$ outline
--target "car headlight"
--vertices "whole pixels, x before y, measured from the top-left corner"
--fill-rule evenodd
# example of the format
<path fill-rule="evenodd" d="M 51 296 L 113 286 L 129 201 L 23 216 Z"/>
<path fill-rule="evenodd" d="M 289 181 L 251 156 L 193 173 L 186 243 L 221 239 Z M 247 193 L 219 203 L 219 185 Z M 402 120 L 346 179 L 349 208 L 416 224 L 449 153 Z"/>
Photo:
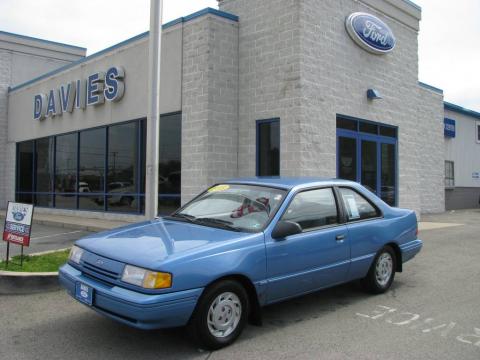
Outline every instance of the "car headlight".
<path fill-rule="evenodd" d="M 130 265 L 126 265 L 124 269 L 122 277 L 122 281 L 131 284 L 142 287 L 148 289 L 157 289 L 170 288 L 172 284 L 172 278 L 171 274 L 167 273 L 160 272 L 156 272 L 144 269 Z"/>
<path fill-rule="evenodd" d="M 73 246 L 71 249 L 69 256 L 69 260 L 77 264 L 80 264 L 80 261 L 82 256 L 84 252 L 84 250 L 76 246 Z"/>

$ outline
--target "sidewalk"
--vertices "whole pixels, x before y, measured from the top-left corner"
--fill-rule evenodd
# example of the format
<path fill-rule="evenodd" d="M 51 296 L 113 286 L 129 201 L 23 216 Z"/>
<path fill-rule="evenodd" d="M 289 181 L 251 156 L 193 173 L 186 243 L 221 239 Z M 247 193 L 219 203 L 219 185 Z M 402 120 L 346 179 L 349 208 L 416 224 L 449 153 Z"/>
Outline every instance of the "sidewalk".
<path fill-rule="evenodd" d="M 67 229 L 79 230 L 91 232 L 97 232 L 111 229 L 130 224 L 129 222 L 113 220 L 95 219 L 61 215 L 55 215 L 34 213 L 33 224 L 50 226 L 59 227 Z M 0 223 L 3 223 L 5 216 L 5 211 L 0 209 Z"/>

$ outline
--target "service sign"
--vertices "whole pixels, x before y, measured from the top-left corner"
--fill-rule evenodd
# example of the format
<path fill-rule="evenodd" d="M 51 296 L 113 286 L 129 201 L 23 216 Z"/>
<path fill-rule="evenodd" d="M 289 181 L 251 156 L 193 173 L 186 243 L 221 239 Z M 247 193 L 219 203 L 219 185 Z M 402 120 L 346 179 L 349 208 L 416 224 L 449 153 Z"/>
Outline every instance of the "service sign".
<path fill-rule="evenodd" d="M 355 43 L 365 50 L 375 54 L 385 54 L 391 52 L 394 48 L 396 44 L 396 39 L 391 29 L 380 19 L 370 14 L 359 12 L 352 14 L 346 18 L 346 30 Z"/>
<path fill-rule="evenodd" d="M 30 242 L 31 226 L 33 214 L 33 206 L 34 205 L 10 202 L 8 204 L 3 236 L 3 240 L 9 242 L 25 246 L 29 246 Z"/>

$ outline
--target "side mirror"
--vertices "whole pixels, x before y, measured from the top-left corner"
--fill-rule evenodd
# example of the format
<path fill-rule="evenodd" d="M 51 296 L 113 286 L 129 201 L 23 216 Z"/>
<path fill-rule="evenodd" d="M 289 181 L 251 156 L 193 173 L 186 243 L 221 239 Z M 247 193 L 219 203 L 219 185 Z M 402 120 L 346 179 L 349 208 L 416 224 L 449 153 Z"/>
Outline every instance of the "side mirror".
<path fill-rule="evenodd" d="M 272 238 L 279 240 L 292 235 L 298 234 L 302 232 L 302 228 L 301 227 L 298 223 L 290 221 L 279 221 L 276 225 L 271 234 Z"/>

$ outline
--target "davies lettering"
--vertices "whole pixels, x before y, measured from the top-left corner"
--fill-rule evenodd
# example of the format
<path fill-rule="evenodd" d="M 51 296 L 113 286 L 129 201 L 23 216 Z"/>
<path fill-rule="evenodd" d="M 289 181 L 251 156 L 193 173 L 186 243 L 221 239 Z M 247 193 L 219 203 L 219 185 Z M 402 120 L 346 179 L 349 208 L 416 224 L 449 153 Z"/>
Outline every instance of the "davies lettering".
<path fill-rule="evenodd" d="M 392 31 L 385 23 L 375 16 L 365 13 L 354 13 L 346 18 L 346 29 L 351 38 L 363 49 L 375 54 L 385 54 L 392 51 L 396 45 L 396 40 Z"/>
<path fill-rule="evenodd" d="M 88 106 L 103 104 L 106 100 L 110 102 L 116 102 L 122 99 L 125 89 L 124 80 L 125 72 L 122 67 L 112 67 L 105 72 L 97 72 L 88 76 L 86 80 L 81 79 L 64 84 L 62 84 L 59 88 L 50 90 L 47 94 L 38 94 L 34 96 L 34 104 L 33 114 L 34 120 L 42 120 L 48 117 L 60 116 L 66 112 L 70 113 L 77 109 L 84 109 Z"/>

